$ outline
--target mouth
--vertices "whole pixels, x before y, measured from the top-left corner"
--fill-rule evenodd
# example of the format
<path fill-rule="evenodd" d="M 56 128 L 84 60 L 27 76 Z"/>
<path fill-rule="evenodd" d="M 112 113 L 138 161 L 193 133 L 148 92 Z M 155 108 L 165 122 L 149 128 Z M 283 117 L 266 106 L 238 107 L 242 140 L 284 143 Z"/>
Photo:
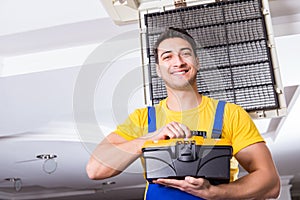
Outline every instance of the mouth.
<path fill-rule="evenodd" d="M 186 70 L 174 71 L 170 74 L 177 75 L 183 75 L 187 73 L 188 72 L 190 71 L 187 69 Z"/>

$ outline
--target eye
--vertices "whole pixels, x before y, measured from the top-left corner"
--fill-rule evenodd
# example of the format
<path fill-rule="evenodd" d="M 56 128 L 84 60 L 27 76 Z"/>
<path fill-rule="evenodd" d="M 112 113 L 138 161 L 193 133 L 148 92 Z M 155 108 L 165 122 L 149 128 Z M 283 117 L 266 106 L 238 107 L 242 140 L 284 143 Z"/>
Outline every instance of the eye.
<path fill-rule="evenodd" d="M 172 55 L 170 54 L 165 54 L 162 58 L 163 61 L 167 61 L 171 59 L 172 57 Z"/>
<path fill-rule="evenodd" d="M 189 50 L 185 50 L 181 52 L 181 56 L 186 57 L 188 57 L 192 55 L 192 52 Z"/>

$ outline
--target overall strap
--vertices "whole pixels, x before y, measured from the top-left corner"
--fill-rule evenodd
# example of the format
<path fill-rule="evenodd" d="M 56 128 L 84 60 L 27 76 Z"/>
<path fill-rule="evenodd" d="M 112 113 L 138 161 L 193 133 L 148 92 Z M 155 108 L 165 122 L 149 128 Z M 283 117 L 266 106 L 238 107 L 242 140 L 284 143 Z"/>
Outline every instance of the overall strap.
<path fill-rule="evenodd" d="M 155 107 L 153 106 L 148 106 L 148 133 L 156 131 L 156 116 Z"/>
<path fill-rule="evenodd" d="M 212 133 L 212 138 L 221 138 L 223 122 L 223 117 L 224 109 L 226 102 L 224 101 L 218 101 L 218 104 L 216 110 L 214 122 Z"/>

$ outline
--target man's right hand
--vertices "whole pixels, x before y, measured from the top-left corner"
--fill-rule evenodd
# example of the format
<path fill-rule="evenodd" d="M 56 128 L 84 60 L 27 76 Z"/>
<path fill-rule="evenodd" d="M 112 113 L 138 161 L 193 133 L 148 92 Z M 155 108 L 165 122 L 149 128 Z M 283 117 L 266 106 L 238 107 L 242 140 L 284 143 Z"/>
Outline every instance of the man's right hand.
<path fill-rule="evenodd" d="M 191 132 L 189 128 L 183 124 L 176 122 L 172 122 L 168 124 L 159 129 L 152 133 L 150 133 L 145 136 L 142 136 L 148 140 L 161 140 L 177 138 L 189 138 L 192 136 Z"/>

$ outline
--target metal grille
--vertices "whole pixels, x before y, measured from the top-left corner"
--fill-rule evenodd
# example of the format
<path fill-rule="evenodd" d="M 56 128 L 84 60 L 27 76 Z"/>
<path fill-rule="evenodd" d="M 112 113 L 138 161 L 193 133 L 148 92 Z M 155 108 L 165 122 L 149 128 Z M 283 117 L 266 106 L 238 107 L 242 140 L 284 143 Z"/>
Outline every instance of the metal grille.
<path fill-rule="evenodd" d="M 166 89 L 162 80 L 158 77 L 156 73 L 154 56 L 152 51 L 154 43 L 162 31 L 167 27 L 177 27 L 186 29 L 189 34 L 194 38 L 198 45 L 197 54 L 201 63 L 200 70 L 197 77 L 198 90 L 205 95 L 215 98 L 238 104 L 248 111 L 278 108 L 278 100 L 276 95 L 271 55 L 268 46 L 267 32 L 264 19 L 261 0 L 231 0 L 222 2 L 205 4 L 170 10 L 164 12 L 150 13 L 144 15 L 147 32 L 146 36 L 150 87 L 150 92 L 152 103 L 155 104 L 166 97 Z"/>

